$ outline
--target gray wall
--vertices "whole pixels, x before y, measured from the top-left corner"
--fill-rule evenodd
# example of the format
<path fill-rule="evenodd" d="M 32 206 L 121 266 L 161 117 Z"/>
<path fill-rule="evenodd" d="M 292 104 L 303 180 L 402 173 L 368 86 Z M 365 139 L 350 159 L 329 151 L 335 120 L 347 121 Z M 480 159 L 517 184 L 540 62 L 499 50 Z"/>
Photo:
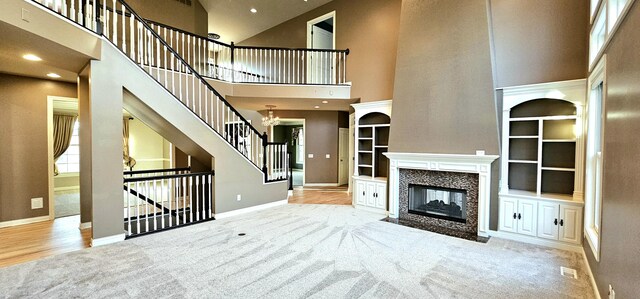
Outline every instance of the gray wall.
<path fill-rule="evenodd" d="M 208 14 L 198 0 L 192 0 L 190 6 L 175 0 L 127 0 L 126 2 L 142 17 L 154 21 L 203 36 L 206 36 L 208 31 Z"/>
<path fill-rule="evenodd" d="M 294 18 L 245 40 L 238 44 L 244 45 L 301 48 L 306 48 L 306 30 L 307 22 L 332 11 L 336 11 L 336 49 L 343 49 L 349 48 L 352 53 L 348 56 L 347 71 L 347 79 L 352 82 L 351 98 L 360 98 L 362 102 L 390 99 L 393 95 L 399 20 L 400 14 L 401 0 L 334 0 L 318 8 Z"/>
<path fill-rule="evenodd" d="M 492 31 L 494 36 L 496 75 L 497 79 L 496 86 L 501 87 L 585 78 L 587 69 L 589 13 L 589 1 L 581 0 L 491 0 Z"/>
<path fill-rule="evenodd" d="M 50 166 L 47 161 L 48 157 L 47 142 L 47 96 L 76 97 L 76 85 L 67 83 L 2 74 L 0 75 L 0 119 L 2 123 L 0 131 L 0 201 L 0 222 L 34 217 L 45 216 L 49 214 L 49 196 L 48 171 Z M 44 205 L 42 209 L 32 210 L 30 199 L 36 197 L 44 197 Z"/>
<path fill-rule="evenodd" d="M 606 68 L 608 84 L 606 102 L 606 117 L 604 129 L 604 169 L 602 215 L 601 257 L 599 262 L 595 261 L 591 249 L 585 240 L 584 248 L 602 298 L 606 298 L 609 283 L 615 288 L 616 298 L 637 298 L 640 293 L 640 224 L 640 200 L 638 200 L 640 175 L 638 164 L 640 160 L 640 140 L 636 135 L 640 130 L 640 56 L 638 52 L 640 45 L 640 3 L 636 1 L 607 49 L 607 64 Z"/>
<path fill-rule="evenodd" d="M 305 160 L 305 183 L 337 183 L 338 177 L 338 146 L 339 124 L 338 120 L 340 112 L 334 111 L 299 111 L 277 110 L 273 114 L 281 118 L 305 119 L 305 151 L 306 155 Z M 330 159 L 325 158 L 325 154 L 330 154 Z M 308 154 L 314 154 L 314 158 L 309 158 Z"/>
<path fill-rule="evenodd" d="M 498 127 L 494 97 L 486 1 L 482 0 L 464 1 L 404 0 L 402 6 L 402 10 L 390 138 L 390 152 L 448 153 L 453 154 L 475 154 L 475 150 L 485 150 L 487 154 L 499 154 L 498 145 Z"/>

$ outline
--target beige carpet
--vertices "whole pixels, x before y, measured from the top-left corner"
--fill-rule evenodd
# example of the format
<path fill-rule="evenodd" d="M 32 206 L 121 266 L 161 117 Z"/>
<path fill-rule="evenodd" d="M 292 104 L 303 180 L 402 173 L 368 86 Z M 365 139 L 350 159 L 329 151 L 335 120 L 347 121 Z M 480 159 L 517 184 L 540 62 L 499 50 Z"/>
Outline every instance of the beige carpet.
<path fill-rule="evenodd" d="M 111 245 L 74 252 L 0 270 L 0 297 L 70 298 L 75 297 L 103 298 L 108 297 L 276 298 L 593 298 L 588 278 L 580 254 L 517 243 L 493 238 L 486 244 L 449 237 L 379 221 L 381 217 L 346 206 L 318 205 L 288 205 L 259 212 L 155 234 Z M 578 279 L 560 276 L 560 265 L 577 269 Z"/>

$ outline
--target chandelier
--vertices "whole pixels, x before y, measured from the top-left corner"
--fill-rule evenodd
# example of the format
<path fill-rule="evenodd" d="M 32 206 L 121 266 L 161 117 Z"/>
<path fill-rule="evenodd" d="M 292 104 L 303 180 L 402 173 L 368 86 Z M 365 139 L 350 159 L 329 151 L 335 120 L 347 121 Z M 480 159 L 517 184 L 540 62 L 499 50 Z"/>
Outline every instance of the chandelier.
<path fill-rule="evenodd" d="M 268 109 L 268 116 L 262 118 L 262 125 L 266 127 L 275 126 L 279 124 L 281 122 L 280 121 L 279 117 L 274 117 L 273 114 L 273 110 L 271 110 L 277 106 L 271 105 L 266 105 L 266 106 Z"/>

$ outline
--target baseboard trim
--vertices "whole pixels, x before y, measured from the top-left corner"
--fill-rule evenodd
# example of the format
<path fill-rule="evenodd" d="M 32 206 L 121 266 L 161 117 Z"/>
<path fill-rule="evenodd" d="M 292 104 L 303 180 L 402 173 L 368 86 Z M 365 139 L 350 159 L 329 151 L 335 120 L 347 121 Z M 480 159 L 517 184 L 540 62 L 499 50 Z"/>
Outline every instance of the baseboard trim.
<path fill-rule="evenodd" d="M 545 240 L 539 238 L 527 236 L 506 232 L 490 230 L 489 232 L 489 236 L 494 237 L 516 241 L 526 243 L 548 247 L 558 249 L 570 251 L 578 253 L 582 253 L 582 246 L 577 245 L 558 242 L 557 241 Z"/>
<path fill-rule="evenodd" d="M 120 242 L 125 240 L 125 234 L 123 233 L 121 234 L 115 235 L 91 240 L 91 247 L 103 246 L 104 245 Z"/>
<path fill-rule="evenodd" d="M 0 222 L 0 228 L 16 226 L 21 225 L 29 224 L 51 220 L 50 216 L 48 215 L 44 216 L 29 218 L 14 220 L 2 222 Z"/>
<path fill-rule="evenodd" d="M 388 211 L 381 209 L 364 206 L 354 204 L 351 205 L 356 209 L 369 212 L 386 216 L 388 216 Z"/>
<path fill-rule="evenodd" d="M 86 222 L 84 223 L 80 223 L 79 228 L 81 230 L 88 229 L 92 227 L 92 222 Z"/>
<path fill-rule="evenodd" d="M 81 188 L 78 186 L 70 186 L 66 187 L 60 187 L 54 188 L 54 192 L 57 191 L 65 191 L 74 190 L 78 190 Z"/>
<path fill-rule="evenodd" d="M 264 204 L 259 205 L 240 209 L 222 213 L 218 213 L 214 215 L 216 219 L 222 219 L 232 217 L 239 215 L 248 213 L 267 209 L 279 206 L 288 204 L 288 199 L 283 199 L 285 200 L 281 200 Z"/>
<path fill-rule="evenodd" d="M 601 298 L 597 284 L 589 263 L 585 252 L 583 247 L 582 253 L 583 259 L 583 260 L 587 268 L 588 273 L 590 280 L 594 293 L 595 298 L 597 299 L 601 299 Z"/>
<path fill-rule="evenodd" d="M 289 197 L 293 196 L 293 190 L 288 190 L 288 197 Z"/>
<path fill-rule="evenodd" d="M 305 186 L 303 187 L 337 187 L 341 186 L 337 183 L 307 183 L 303 185 Z"/>

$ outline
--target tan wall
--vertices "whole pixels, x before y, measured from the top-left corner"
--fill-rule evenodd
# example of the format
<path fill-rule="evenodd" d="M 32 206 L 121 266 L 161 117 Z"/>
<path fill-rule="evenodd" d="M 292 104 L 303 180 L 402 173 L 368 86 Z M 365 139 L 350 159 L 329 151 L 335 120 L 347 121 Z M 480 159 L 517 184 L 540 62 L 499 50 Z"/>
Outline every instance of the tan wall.
<path fill-rule="evenodd" d="M 475 150 L 485 150 L 487 154 L 499 154 L 498 125 L 494 98 L 486 1 L 482 0 L 465 1 L 403 0 L 401 21 L 390 137 L 390 152 L 410 152 L 464 154 L 475 154 Z"/>
<path fill-rule="evenodd" d="M 606 75 L 608 80 L 604 134 L 604 175 L 603 186 L 601 252 L 600 262 L 595 261 L 591 249 L 585 240 L 584 249 L 602 298 L 607 298 L 609 283 L 615 288 L 616 298 L 637 298 L 640 293 L 640 260 L 639 256 L 640 240 L 640 200 L 638 200 L 640 172 L 637 166 L 640 159 L 640 141 L 637 137 L 640 127 L 640 56 L 638 52 L 640 45 L 640 4 L 637 0 L 606 50 L 607 58 Z"/>
<path fill-rule="evenodd" d="M 137 162 L 133 170 L 138 170 L 161 169 L 166 167 L 170 161 L 170 157 L 169 142 L 164 139 L 163 137 L 139 120 L 135 119 L 130 120 L 130 154 Z"/>
<path fill-rule="evenodd" d="M 491 11 L 496 60 L 495 61 L 496 68 L 497 86 L 502 87 L 547 82 L 586 78 L 587 68 L 589 12 L 589 1 L 579 0 L 491 0 Z"/>
<path fill-rule="evenodd" d="M 54 188 L 57 189 L 61 189 L 79 188 L 80 185 L 79 180 L 79 175 L 78 173 L 74 173 L 72 174 L 62 174 L 54 177 Z"/>
<path fill-rule="evenodd" d="M 352 53 L 348 56 L 347 71 L 347 79 L 353 83 L 351 94 L 351 98 L 360 98 L 363 102 L 389 99 L 393 96 L 396 55 L 400 14 L 401 0 L 336 0 L 283 23 L 239 43 L 241 45 L 306 48 L 306 32 L 307 22 L 332 11 L 336 11 L 336 49 L 343 49 L 349 48 Z"/>
<path fill-rule="evenodd" d="M 206 36 L 208 31 L 208 14 L 198 0 L 192 0 L 190 6 L 174 0 L 127 0 L 127 2 L 141 17 L 180 29 L 201 35 Z"/>
<path fill-rule="evenodd" d="M 304 167 L 305 171 L 305 183 L 309 184 L 320 183 L 337 183 L 338 177 L 338 143 L 339 127 L 338 122 L 339 112 L 331 111 L 283 111 L 279 110 L 274 112 L 275 116 L 282 118 L 286 118 L 305 119 L 305 163 Z M 327 154 L 331 154 L 329 160 L 324 156 Z M 314 158 L 309 158 L 308 154 L 314 154 Z"/>
<path fill-rule="evenodd" d="M 47 127 L 47 96 L 76 97 L 77 90 L 75 84 L 66 83 L 0 74 L 0 118 L 2 125 L 0 132 L 0 182 L 0 222 L 48 215 L 48 172 Z M 30 199 L 36 197 L 44 197 L 44 205 L 42 209 L 32 210 Z"/>

